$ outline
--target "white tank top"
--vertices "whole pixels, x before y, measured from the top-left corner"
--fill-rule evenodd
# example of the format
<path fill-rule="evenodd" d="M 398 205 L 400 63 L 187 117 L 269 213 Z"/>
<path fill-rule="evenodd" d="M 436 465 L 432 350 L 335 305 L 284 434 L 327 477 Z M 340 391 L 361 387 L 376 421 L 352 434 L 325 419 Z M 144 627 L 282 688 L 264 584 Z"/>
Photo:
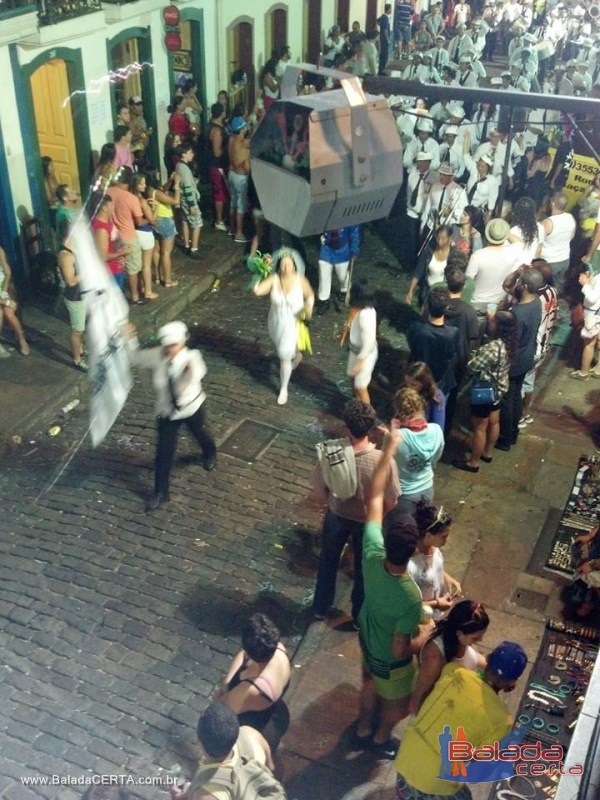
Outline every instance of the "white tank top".
<path fill-rule="evenodd" d="M 562 214 L 553 215 L 549 218 L 553 224 L 552 232 L 548 235 L 544 241 L 542 249 L 542 257 L 551 264 L 564 261 L 570 259 L 570 242 L 573 236 L 576 226 L 575 220 L 571 214 L 567 212 L 560 213 Z"/>
<path fill-rule="evenodd" d="M 453 663 L 456 663 L 463 667 L 472 671 L 476 671 L 478 668 L 478 656 L 477 651 L 470 645 L 466 647 L 464 655 L 462 657 L 453 659 Z M 431 640 L 438 648 L 444 657 L 445 658 L 443 643 L 441 635 Z"/>

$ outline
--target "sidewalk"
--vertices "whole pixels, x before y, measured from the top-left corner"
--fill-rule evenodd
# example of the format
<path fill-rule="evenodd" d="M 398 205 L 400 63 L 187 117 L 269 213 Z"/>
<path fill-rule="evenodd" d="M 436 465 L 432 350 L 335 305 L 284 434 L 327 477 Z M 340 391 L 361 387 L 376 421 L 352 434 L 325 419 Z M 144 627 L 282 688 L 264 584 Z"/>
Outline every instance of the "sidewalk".
<path fill-rule="evenodd" d="M 39 298 L 23 305 L 23 315 L 27 337 L 31 347 L 31 354 L 27 357 L 20 356 L 14 345 L 11 332 L 0 340 L 12 356 L 0 360 L 0 454 L 16 435 L 24 439 L 61 416 L 61 409 L 72 400 L 86 396 L 88 377 L 72 368 L 69 344 L 68 316 L 61 299 Z M 209 223 L 203 229 L 198 259 L 191 259 L 176 247 L 173 254 L 173 272 L 180 286 L 168 289 L 161 286 L 155 287 L 160 296 L 158 300 L 139 306 L 131 307 L 130 318 L 143 340 L 153 336 L 161 325 L 178 317 L 198 297 L 209 290 L 216 279 L 220 279 L 243 255 L 243 248 L 223 232 L 215 232 Z"/>
<path fill-rule="evenodd" d="M 576 365 L 580 350 L 579 336 L 564 322 L 556 333 L 553 347 L 539 374 L 533 408 L 534 422 L 521 433 L 518 446 L 509 453 L 497 452 L 492 463 L 473 476 L 452 469 L 450 461 L 463 453 L 470 427 L 463 402 L 459 404 L 455 430 L 436 472 L 436 501 L 445 505 L 454 518 L 451 537 L 444 551 L 446 570 L 461 582 L 465 596 L 485 604 L 492 622 L 480 649 L 486 654 L 505 638 L 519 641 L 527 652 L 530 665 L 535 661 L 546 619 L 561 615 L 560 590 L 565 580 L 541 568 L 551 544 L 553 527 L 546 524 L 553 512 L 564 507 L 580 455 L 597 450 L 590 435 L 600 430 L 600 386 L 592 381 L 583 384 L 568 378 L 569 366 Z M 291 800 L 394 800 L 394 765 L 375 761 L 369 753 L 351 752 L 349 732 L 357 716 L 361 668 L 361 657 L 356 633 L 343 631 L 347 616 L 324 622 L 313 622 L 295 654 L 291 689 L 287 697 L 293 721 L 279 751 L 282 777 Z M 383 253 L 366 246 L 359 265 L 370 259 L 369 280 L 379 289 L 384 286 L 397 297 L 403 296 L 404 276 L 392 279 L 381 271 Z M 401 347 L 403 336 L 389 318 L 380 325 L 380 352 Z M 336 606 L 349 610 L 350 579 L 340 570 Z M 521 679 L 521 688 L 503 698 L 511 712 L 516 713 L 525 679 Z M 473 800 L 488 800 L 489 785 L 472 786 Z M 396 733 L 401 739 L 406 720 L 397 727 Z"/>

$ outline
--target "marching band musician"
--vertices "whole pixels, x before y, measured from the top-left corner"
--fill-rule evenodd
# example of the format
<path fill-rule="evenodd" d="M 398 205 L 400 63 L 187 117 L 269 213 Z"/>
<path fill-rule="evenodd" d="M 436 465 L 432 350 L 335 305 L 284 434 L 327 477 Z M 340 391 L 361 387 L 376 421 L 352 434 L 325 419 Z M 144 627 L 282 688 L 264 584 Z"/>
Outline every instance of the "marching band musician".
<path fill-rule="evenodd" d="M 442 163 L 439 169 L 439 180 L 432 187 L 427 197 L 422 217 L 422 235 L 427 238 L 430 232 L 441 225 L 449 225 L 458 224 L 464 208 L 467 204 L 467 197 L 464 188 L 454 181 L 454 169 L 450 163 Z"/>

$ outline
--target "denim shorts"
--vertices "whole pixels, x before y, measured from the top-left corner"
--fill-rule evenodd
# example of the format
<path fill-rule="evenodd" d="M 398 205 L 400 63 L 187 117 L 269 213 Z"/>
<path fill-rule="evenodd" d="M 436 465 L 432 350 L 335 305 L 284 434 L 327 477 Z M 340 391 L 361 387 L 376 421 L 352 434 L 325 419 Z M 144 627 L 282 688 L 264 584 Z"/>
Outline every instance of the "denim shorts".
<path fill-rule="evenodd" d="M 168 239 L 173 238 L 176 234 L 176 227 L 172 217 L 158 217 L 156 222 L 155 229 L 156 235 L 161 239 Z"/>
<path fill-rule="evenodd" d="M 247 196 L 249 176 L 236 173 L 230 170 L 228 176 L 229 180 L 230 200 L 230 207 L 238 213 L 245 214 L 247 207 Z"/>

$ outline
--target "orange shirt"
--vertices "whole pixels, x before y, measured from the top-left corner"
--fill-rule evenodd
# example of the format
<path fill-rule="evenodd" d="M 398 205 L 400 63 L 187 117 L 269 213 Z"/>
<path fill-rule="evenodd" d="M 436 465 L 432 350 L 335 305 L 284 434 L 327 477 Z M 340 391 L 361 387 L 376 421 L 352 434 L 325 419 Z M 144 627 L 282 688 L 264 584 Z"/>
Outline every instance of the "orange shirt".
<path fill-rule="evenodd" d="M 108 188 L 108 192 L 114 202 L 114 213 L 113 218 L 121 239 L 130 241 L 136 239 L 135 217 L 143 217 L 143 213 L 138 198 L 130 192 L 117 186 Z"/>

